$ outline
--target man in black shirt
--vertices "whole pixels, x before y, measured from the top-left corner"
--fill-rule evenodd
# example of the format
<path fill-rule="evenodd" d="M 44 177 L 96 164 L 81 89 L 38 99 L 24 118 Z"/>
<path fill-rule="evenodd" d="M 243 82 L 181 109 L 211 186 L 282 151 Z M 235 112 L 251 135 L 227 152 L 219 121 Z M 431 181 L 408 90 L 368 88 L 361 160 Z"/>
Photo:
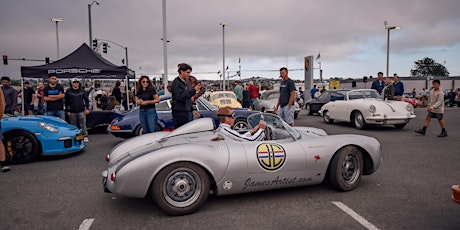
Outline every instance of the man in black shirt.
<path fill-rule="evenodd" d="M 35 90 L 30 87 L 30 84 L 27 80 L 25 83 L 24 81 L 24 86 L 23 93 L 21 93 L 21 95 L 24 100 L 24 111 L 26 111 L 29 115 L 33 115 L 34 106 L 35 96 Z"/>
<path fill-rule="evenodd" d="M 57 76 L 55 75 L 50 75 L 48 79 L 49 83 L 49 84 L 45 86 L 44 93 L 44 98 L 46 102 L 46 115 L 51 116 L 55 116 L 60 118 L 65 121 L 64 102 L 65 93 L 64 95 L 64 89 L 61 85 L 57 83 Z"/>

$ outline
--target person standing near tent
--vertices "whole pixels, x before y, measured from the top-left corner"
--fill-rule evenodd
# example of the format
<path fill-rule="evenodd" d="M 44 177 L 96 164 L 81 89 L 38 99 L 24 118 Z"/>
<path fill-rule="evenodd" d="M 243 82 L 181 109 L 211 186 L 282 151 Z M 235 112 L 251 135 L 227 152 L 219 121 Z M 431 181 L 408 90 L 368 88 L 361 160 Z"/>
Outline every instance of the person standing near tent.
<path fill-rule="evenodd" d="M 71 78 L 71 88 L 67 89 L 65 93 L 65 107 L 71 124 L 81 128 L 83 132 L 84 136 L 84 142 L 89 142 L 87 129 L 86 122 L 86 115 L 90 113 L 89 106 L 89 100 L 86 91 L 81 87 L 78 78 Z"/>
<path fill-rule="evenodd" d="M 141 76 L 139 80 L 137 85 L 136 102 L 140 106 L 139 111 L 139 118 L 141 125 L 143 129 L 143 134 L 149 133 L 156 132 L 156 129 L 158 120 L 158 116 L 155 107 L 156 104 L 160 102 L 158 94 L 155 88 L 150 80 L 148 76 Z"/>
<path fill-rule="evenodd" d="M 3 141 L 3 136 L 1 132 L 1 121 L 0 124 L 0 168 L 2 172 L 6 172 L 10 171 L 10 167 L 8 165 L 6 161 L 6 153 L 4 145 L 2 139 Z M 0 89 L 0 119 L 3 118 L 5 106 L 5 101 L 4 96 L 2 91 Z"/>
<path fill-rule="evenodd" d="M 121 84 L 121 83 L 118 79 L 115 84 L 115 87 L 113 88 L 111 96 L 114 96 L 117 101 L 121 104 L 122 100 L 122 93 L 120 88 Z"/>
<path fill-rule="evenodd" d="M 27 112 L 28 115 L 33 115 L 34 108 L 35 94 L 35 90 L 31 87 L 29 82 L 27 81 L 25 81 L 23 91 L 19 93 L 19 97 L 21 97 L 24 101 L 24 107 L 25 107 L 24 111 Z"/>
<path fill-rule="evenodd" d="M 39 82 L 38 85 L 36 97 L 38 98 L 37 111 L 38 114 L 40 115 L 44 115 L 45 113 L 45 109 L 44 92 L 44 86 L 43 82 Z"/>
<path fill-rule="evenodd" d="M 60 118 L 65 121 L 64 103 L 64 99 L 65 95 L 64 92 L 64 88 L 58 83 L 57 82 L 57 76 L 55 75 L 50 75 L 48 79 L 49 83 L 45 86 L 44 93 L 44 99 L 46 102 L 46 115 L 51 116 L 55 116 Z"/>

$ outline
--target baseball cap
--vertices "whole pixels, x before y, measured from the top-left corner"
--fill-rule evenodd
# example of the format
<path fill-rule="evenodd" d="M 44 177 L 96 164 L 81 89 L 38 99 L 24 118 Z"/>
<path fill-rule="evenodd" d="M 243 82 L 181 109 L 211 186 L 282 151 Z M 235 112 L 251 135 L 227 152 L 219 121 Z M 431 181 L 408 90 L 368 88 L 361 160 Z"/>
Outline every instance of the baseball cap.
<path fill-rule="evenodd" d="M 79 79 L 75 77 L 71 79 L 72 84 L 74 82 L 79 82 Z"/>

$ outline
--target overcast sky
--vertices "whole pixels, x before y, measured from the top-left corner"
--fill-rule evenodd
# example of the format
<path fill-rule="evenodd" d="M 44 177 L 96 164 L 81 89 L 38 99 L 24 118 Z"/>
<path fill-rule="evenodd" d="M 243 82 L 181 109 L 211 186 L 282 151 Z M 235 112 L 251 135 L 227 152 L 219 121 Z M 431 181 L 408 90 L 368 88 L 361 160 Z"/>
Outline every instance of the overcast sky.
<path fill-rule="evenodd" d="M 387 31 L 384 26 L 385 19 L 389 26 L 401 26 L 401 30 L 391 30 L 390 43 L 390 74 L 395 72 L 402 76 L 409 76 L 415 61 L 428 57 L 446 66 L 451 76 L 460 76 L 460 0 L 388 0 L 384 1 L 368 0 L 168 0 L 166 7 L 168 50 L 168 70 L 171 80 L 176 74 L 178 62 L 187 62 L 193 67 L 193 75 L 203 79 L 220 79 L 217 73 L 222 67 L 222 27 L 219 22 L 230 22 L 225 28 L 226 63 L 232 76 L 241 67 L 242 79 L 254 76 L 277 77 L 279 68 L 285 66 L 290 69 L 289 76 L 294 79 L 303 79 L 303 60 L 305 56 L 321 56 L 314 64 L 318 69 L 320 60 L 324 78 L 334 77 L 357 78 L 371 75 L 375 77 L 378 71 L 386 72 Z M 84 43 L 89 43 L 88 5 L 92 0 L 0 0 L 0 53 L 11 58 L 42 59 L 49 57 L 53 60 L 57 59 L 56 38 L 56 24 L 50 18 L 64 18 L 58 25 L 60 57 L 64 57 Z M 100 5 L 93 4 L 91 8 L 93 38 L 109 40 L 129 48 L 129 67 L 138 75 L 159 76 L 163 71 L 163 17 L 161 0 L 98 0 Z M 41 65 L 45 62 L 20 61 L 10 60 L 7 66 L 0 63 L 0 75 L 7 75 L 16 78 L 20 78 L 20 66 Z M 123 65 L 121 61 L 125 56 L 124 49 L 112 44 L 105 58 L 117 65 Z M 316 68 L 313 76 L 319 79 L 319 72 Z"/>

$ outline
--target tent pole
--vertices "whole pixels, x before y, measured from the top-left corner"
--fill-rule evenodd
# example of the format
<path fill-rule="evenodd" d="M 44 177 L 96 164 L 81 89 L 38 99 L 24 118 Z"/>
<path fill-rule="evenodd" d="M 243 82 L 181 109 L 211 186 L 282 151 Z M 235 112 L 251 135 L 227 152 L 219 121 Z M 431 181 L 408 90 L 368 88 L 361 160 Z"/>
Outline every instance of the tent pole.
<path fill-rule="evenodd" d="M 21 98 L 21 113 L 23 117 L 25 113 L 23 112 L 25 112 L 24 105 L 24 79 L 25 78 L 21 77 L 21 93 L 22 91 Z M 14 116 L 14 111 L 13 114 Z"/>

